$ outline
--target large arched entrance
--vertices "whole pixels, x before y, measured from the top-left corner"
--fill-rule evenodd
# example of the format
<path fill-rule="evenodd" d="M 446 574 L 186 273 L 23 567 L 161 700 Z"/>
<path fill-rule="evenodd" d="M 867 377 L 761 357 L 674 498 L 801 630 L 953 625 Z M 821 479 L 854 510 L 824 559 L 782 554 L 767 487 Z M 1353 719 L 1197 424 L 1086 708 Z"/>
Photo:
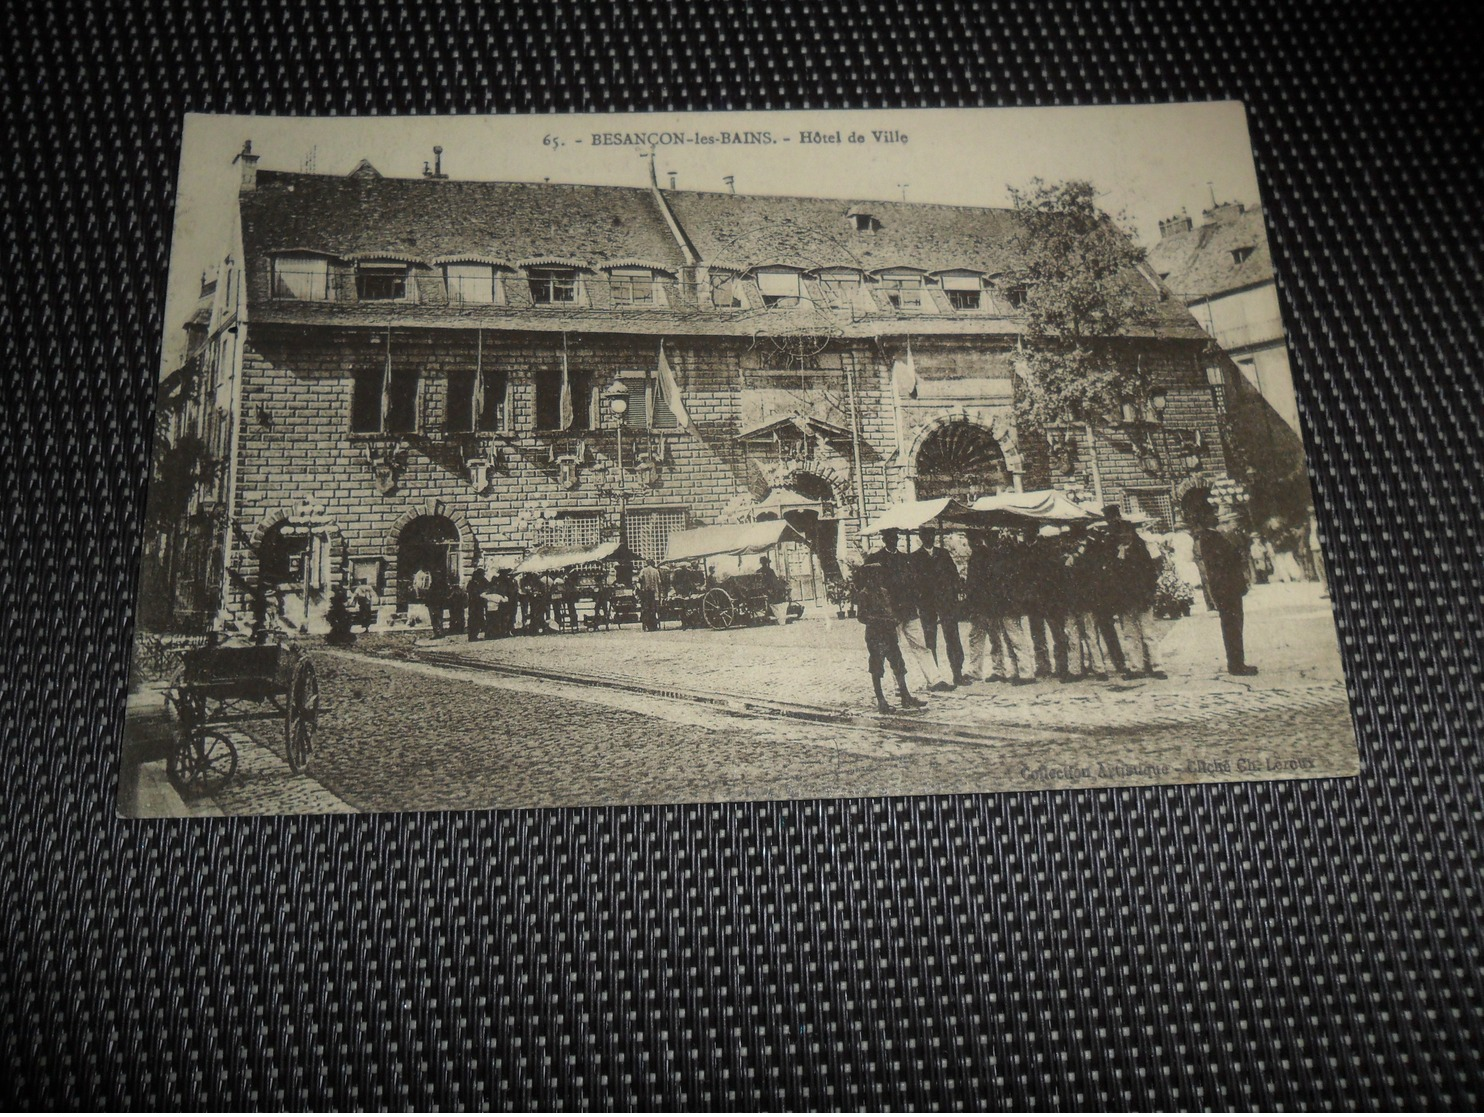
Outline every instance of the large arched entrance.
<path fill-rule="evenodd" d="M 824 599 L 826 582 L 840 578 L 838 555 L 839 521 L 836 488 L 829 479 L 807 471 L 795 471 L 788 476 L 786 484 L 775 488 L 759 504 L 755 515 L 758 520 L 784 518 L 805 540 L 806 544 L 792 543 L 780 545 L 778 556 L 781 574 L 789 580 L 795 599 L 807 601 L 818 601 Z"/>
<path fill-rule="evenodd" d="M 426 570 L 443 589 L 461 582 L 459 529 L 452 519 L 443 515 L 420 515 L 410 520 L 402 527 L 397 540 L 397 570 L 396 605 L 398 612 L 405 612 L 409 603 L 415 600 L 412 589 L 417 573 Z"/>
<path fill-rule="evenodd" d="M 1010 490 L 1014 487 L 1002 447 L 990 429 L 973 422 L 961 420 L 940 425 L 923 439 L 916 458 L 916 495 L 919 500 L 953 497 L 968 503 L 979 497 Z"/>

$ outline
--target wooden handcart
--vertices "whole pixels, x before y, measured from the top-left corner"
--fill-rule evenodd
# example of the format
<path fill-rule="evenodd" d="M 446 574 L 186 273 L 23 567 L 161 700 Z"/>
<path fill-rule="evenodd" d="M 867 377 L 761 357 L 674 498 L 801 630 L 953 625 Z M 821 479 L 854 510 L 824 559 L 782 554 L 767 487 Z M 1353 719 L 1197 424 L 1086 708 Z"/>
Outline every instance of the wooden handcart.
<path fill-rule="evenodd" d="M 181 666 L 165 690 L 166 710 L 176 723 L 175 740 L 167 760 L 167 775 L 181 793 L 214 793 L 227 786 L 236 774 L 239 754 L 226 727 L 269 717 L 282 719 L 286 760 L 296 774 L 307 766 L 320 716 L 320 688 L 314 664 L 296 645 L 286 642 L 278 645 L 206 647 L 184 653 Z"/>

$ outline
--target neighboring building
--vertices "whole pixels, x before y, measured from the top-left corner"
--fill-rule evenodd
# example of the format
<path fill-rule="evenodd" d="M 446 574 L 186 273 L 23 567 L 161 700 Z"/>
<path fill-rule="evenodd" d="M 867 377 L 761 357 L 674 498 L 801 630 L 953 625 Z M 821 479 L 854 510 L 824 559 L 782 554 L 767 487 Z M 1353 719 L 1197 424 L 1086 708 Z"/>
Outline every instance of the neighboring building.
<path fill-rule="evenodd" d="M 291 623 L 319 623 L 335 583 L 369 582 L 390 610 L 405 609 L 414 572 L 437 564 L 462 581 L 475 564 L 522 555 L 537 544 L 600 542 L 623 529 L 635 551 L 661 557 L 670 532 L 692 525 L 785 515 L 811 540 L 788 571 L 801 587 L 821 588 L 864 521 L 898 499 L 1056 486 L 1091 500 L 1096 494 L 1171 523 L 1183 491 L 1227 480 L 1218 419 L 1200 356 L 1207 339 L 1181 305 L 1145 276 L 1154 325 L 1121 342 L 1127 360 L 1155 373 L 1162 391 L 1090 442 L 1080 427 L 1023 445 L 1013 424 L 1014 370 L 1020 338 L 1013 213 L 995 209 L 692 192 L 672 189 L 385 178 L 364 161 L 346 176 L 260 171 L 250 145 L 236 159 L 242 175 L 237 227 L 193 355 L 181 430 L 225 431 L 189 509 L 216 525 L 192 584 L 223 587 L 222 621 L 241 622 L 265 602 Z"/>
<path fill-rule="evenodd" d="M 1195 318 L 1230 356 L 1246 380 L 1255 387 L 1295 433 L 1299 432 L 1298 414 L 1269 247 L 1261 208 L 1226 202 L 1203 212 L 1204 223 L 1197 228 L 1187 214 L 1160 222 L 1160 240 L 1149 253 L 1149 263 L 1167 286 L 1184 298 Z"/>

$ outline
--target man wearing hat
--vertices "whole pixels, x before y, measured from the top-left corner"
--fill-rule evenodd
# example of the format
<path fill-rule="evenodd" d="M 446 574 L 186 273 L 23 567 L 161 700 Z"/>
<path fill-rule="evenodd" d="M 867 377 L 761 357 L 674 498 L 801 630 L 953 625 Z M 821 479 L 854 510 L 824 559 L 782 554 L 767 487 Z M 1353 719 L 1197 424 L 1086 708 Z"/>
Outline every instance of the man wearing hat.
<path fill-rule="evenodd" d="M 1111 560 L 1117 577 L 1113 584 L 1115 610 L 1119 617 L 1125 667 L 1124 678 L 1130 679 L 1145 675 L 1156 678 L 1167 678 L 1157 665 L 1152 637 L 1153 607 L 1159 576 L 1159 562 L 1153 558 L 1132 521 L 1123 517 L 1121 509 L 1115 504 L 1103 508 L 1111 543 L 1116 550 Z"/>
<path fill-rule="evenodd" d="M 920 618 L 920 595 L 915 574 L 906 555 L 896 549 L 901 534 L 895 528 L 881 530 L 882 548 L 868 556 L 885 568 L 885 578 L 897 624 L 899 639 L 906 643 L 908 657 L 916 667 L 929 691 L 946 691 L 954 689 L 954 684 L 949 682 L 926 645 Z"/>
<path fill-rule="evenodd" d="M 1187 496 L 1184 508 L 1186 519 L 1193 529 L 1195 557 L 1205 585 L 1218 612 L 1229 674 L 1241 676 L 1257 675 L 1257 668 L 1246 663 L 1244 645 L 1244 613 L 1242 600 L 1248 590 L 1247 565 L 1241 553 L 1217 528 L 1218 521 L 1214 507 L 1203 493 L 1194 491 Z"/>
<path fill-rule="evenodd" d="M 926 649 L 933 655 L 941 671 L 942 661 L 937 658 L 937 630 L 942 629 L 945 654 L 956 686 L 969 683 L 963 674 L 964 652 L 959 632 L 960 580 L 956 562 L 947 550 L 937 545 L 937 533 L 932 527 L 923 527 L 918 530 L 922 547 L 908 558 L 919 595 L 919 612 Z"/>

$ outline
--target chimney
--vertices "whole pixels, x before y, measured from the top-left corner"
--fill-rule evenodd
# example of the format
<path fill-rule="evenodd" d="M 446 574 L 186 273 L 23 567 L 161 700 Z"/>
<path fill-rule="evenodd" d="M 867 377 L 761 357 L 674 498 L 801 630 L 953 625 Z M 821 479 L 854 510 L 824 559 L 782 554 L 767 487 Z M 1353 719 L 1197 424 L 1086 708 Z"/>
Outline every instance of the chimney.
<path fill-rule="evenodd" d="M 424 177 L 437 180 L 443 180 L 449 177 L 441 171 L 441 158 L 444 148 L 440 145 L 435 145 L 433 149 L 434 161 L 431 167 L 425 160 L 423 173 Z"/>
<path fill-rule="evenodd" d="M 723 176 L 723 181 L 731 194 L 735 194 L 735 177 L 731 175 Z"/>
<path fill-rule="evenodd" d="M 1187 212 L 1159 221 L 1160 238 L 1163 239 L 1190 231 L 1193 227 L 1193 222 Z"/>
<path fill-rule="evenodd" d="M 667 172 L 669 179 L 669 188 L 673 191 L 678 189 L 678 173 L 672 170 Z"/>
<path fill-rule="evenodd" d="M 252 153 L 252 143 L 250 139 L 245 142 L 242 150 L 233 160 L 233 164 L 241 163 L 240 193 L 254 192 L 256 185 L 257 164 L 260 157 Z"/>

